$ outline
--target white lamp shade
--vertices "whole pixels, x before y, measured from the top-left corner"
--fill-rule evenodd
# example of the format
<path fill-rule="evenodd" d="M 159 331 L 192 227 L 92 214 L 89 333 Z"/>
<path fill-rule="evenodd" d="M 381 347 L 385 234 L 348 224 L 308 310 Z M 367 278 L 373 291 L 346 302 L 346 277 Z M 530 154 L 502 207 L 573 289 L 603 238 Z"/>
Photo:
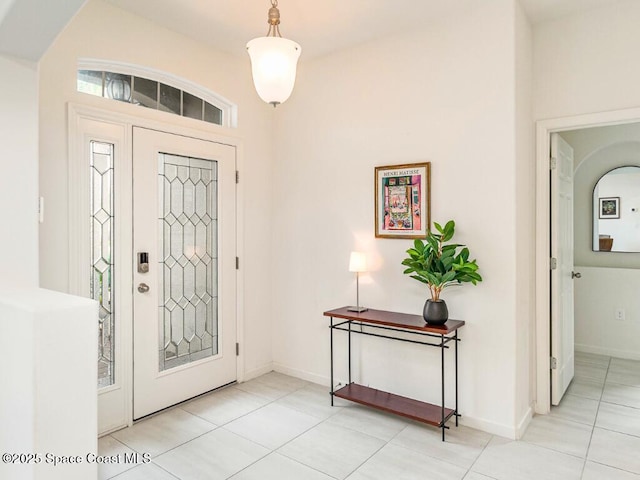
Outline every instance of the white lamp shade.
<path fill-rule="evenodd" d="M 293 91 L 296 75 L 297 62 L 301 52 L 301 47 L 296 42 L 280 37 L 259 37 L 247 42 L 247 50 L 251 60 L 254 85 L 260 98 L 269 104 L 280 104 L 287 100 Z"/>
<path fill-rule="evenodd" d="M 362 252 L 352 252 L 350 257 L 349 268 L 349 272 L 366 272 L 366 255 Z"/>

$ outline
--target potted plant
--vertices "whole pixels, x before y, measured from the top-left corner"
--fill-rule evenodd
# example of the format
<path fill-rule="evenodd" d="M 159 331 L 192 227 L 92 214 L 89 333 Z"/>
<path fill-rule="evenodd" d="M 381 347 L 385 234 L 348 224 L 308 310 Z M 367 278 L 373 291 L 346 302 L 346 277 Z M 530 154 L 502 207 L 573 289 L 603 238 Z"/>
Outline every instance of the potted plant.
<path fill-rule="evenodd" d="M 427 285 L 432 297 L 426 301 L 423 311 L 423 317 L 428 324 L 441 325 L 448 320 L 448 312 L 446 304 L 440 297 L 442 290 L 453 285 L 459 285 L 465 282 L 470 282 L 474 285 L 483 280 L 478 271 L 478 266 L 475 259 L 469 262 L 469 249 L 463 245 L 452 243 L 446 244 L 454 237 L 455 222 L 451 220 L 446 223 L 444 227 L 434 222 L 437 233 L 428 232 L 425 243 L 417 238 L 413 247 L 407 250 L 408 257 L 401 262 L 408 268 L 402 272 Z"/>

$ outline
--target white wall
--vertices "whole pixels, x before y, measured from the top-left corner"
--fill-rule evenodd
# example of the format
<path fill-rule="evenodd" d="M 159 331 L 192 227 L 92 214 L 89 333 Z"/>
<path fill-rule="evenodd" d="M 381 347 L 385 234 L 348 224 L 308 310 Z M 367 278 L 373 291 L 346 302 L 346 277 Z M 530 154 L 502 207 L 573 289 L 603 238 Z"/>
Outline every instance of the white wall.
<path fill-rule="evenodd" d="M 468 321 L 461 332 L 460 407 L 465 422 L 512 437 L 523 406 L 516 399 L 516 375 L 525 374 L 524 388 L 528 397 L 528 352 L 517 358 L 516 298 L 528 298 L 531 289 L 517 276 L 531 267 L 516 250 L 516 228 L 531 229 L 533 212 L 527 196 L 528 152 L 516 168 L 516 103 L 515 4 L 508 0 L 491 0 L 462 14 L 441 18 L 419 30 L 364 44 L 302 65 L 293 98 L 277 109 L 276 162 L 271 179 L 274 185 L 273 245 L 274 357 L 277 369 L 329 384 L 328 320 L 321 312 L 355 302 L 354 279 L 347 269 L 350 250 L 365 250 L 372 270 L 360 282 L 361 303 L 371 307 L 419 314 L 428 293 L 419 283 L 403 275 L 401 263 L 411 240 L 374 239 L 373 192 L 373 166 L 432 161 L 432 219 L 439 222 L 456 219 L 458 240 L 469 245 L 485 279 L 477 288 L 469 285 L 444 292 L 451 317 Z M 421 399 L 437 401 L 439 389 L 438 351 L 365 338 L 355 366 L 360 382 Z M 518 137 L 526 146 L 529 134 L 526 99 L 519 114 Z M 518 17 L 519 49 L 527 56 L 526 24 Z M 519 101 L 527 97 L 526 73 L 520 73 Z M 346 379 L 344 366 L 338 363 L 338 379 Z M 517 196 L 517 176 L 525 189 Z M 526 314 L 521 327 L 526 334 L 528 318 Z M 336 357 L 346 361 L 344 352 Z"/>
<path fill-rule="evenodd" d="M 640 63 L 634 61 L 640 41 L 640 3 L 635 0 L 627 0 L 601 8 L 539 24 L 534 28 L 534 89 L 535 101 L 534 114 L 536 119 L 551 118 L 636 107 L 640 104 Z"/>
<path fill-rule="evenodd" d="M 640 351 L 638 347 L 638 338 L 640 338 L 640 302 L 638 294 L 640 287 L 640 271 L 636 269 L 589 267 L 580 267 L 582 278 L 575 285 L 576 320 L 575 327 L 575 350 L 624 358 L 640 360 Z M 615 315 L 618 309 L 624 310 L 625 320 L 616 320 Z"/>
<path fill-rule="evenodd" d="M 0 56 L 0 69 L 2 80 L 0 92 L 0 164 L 0 215 L 3 233 L 0 240 L 0 285 L 7 283 L 13 285 L 36 286 L 38 281 L 37 215 L 38 169 L 38 92 L 37 85 L 38 77 L 36 65 L 11 58 Z"/>
<path fill-rule="evenodd" d="M 86 454 L 97 450 L 96 344 L 97 314 L 95 303 L 37 289 L 38 281 L 38 70 L 34 64 L 0 55 L 2 86 L 0 93 L 0 143 L 2 149 L 0 156 L 0 212 L 3 224 L 0 240 L 0 350 L 11 364 L 0 370 L 0 451 L 17 453 L 56 452 Z M 0 477 L 16 479 L 84 479 L 97 477 L 97 466 L 89 463 L 55 468 L 43 458 L 40 464 L 0 464 Z"/>
<path fill-rule="evenodd" d="M 97 305 L 94 301 L 35 288 L 7 289 L 0 291 L 0 350 L 12 364 L 0 370 L 0 452 L 7 453 L 41 454 L 39 463 L 0 463 L 0 478 L 20 480 L 81 480 L 97 478 L 97 465 L 86 455 L 97 452 L 97 367 L 96 363 Z M 80 456 L 81 460 L 78 464 L 54 465 L 45 457 L 45 453 Z"/>
<path fill-rule="evenodd" d="M 67 119 L 66 114 L 67 102 L 76 102 L 113 110 L 147 116 L 197 128 L 217 129 L 199 122 L 76 93 L 77 58 L 92 58 L 122 62 L 153 68 L 184 78 L 211 90 L 238 104 L 239 124 L 237 129 L 218 129 L 219 133 L 240 137 L 243 148 L 240 185 L 245 216 L 240 226 L 244 291 L 245 343 L 241 346 L 245 356 L 245 372 L 251 373 L 271 368 L 271 295 L 268 287 L 272 280 L 269 257 L 271 238 L 264 233 L 270 230 L 272 186 L 266 179 L 271 175 L 273 156 L 271 138 L 273 109 L 258 98 L 252 85 L 249 58 L 224 54 L 98 0 L 91 0 L 76 16 L 42 58 L 40 66 L 41 185 L 47 204 L 46 218 L 41 230 L 40 240 L 42 285 L 55 290 L 68 291 Z"/>
<path fill-rule="evenodd" d="M 12 6 L 15 2 L 15 0 L 0 0 L 0 24 L 4 21 L 7 14 Z"/>
<path fill-rule="evenodd" d="M 620 143 L 638 141 L 640 138 L 640 122 L 585 128 L 561 132 L 561 136 L 574 148 L 574 171 L 577 171 L 581 164 L 594 153 L 599 150 Z"/>
<path fill-rule="evenodd" d="M 0 422 L 3 426 L 0 430 L 0 451 L 12 451 L 16 448 L 32 447 L 36 439 L 34 425 L 35 384 L 29 372 L 34 367 L 33 356 L 35 345 L 32 341 L 35 327 L 25 319 L 22 312 L 16 315 L 15 309 L 6 305 L 9 286 L 30 291 L 37 286 L 38 275 L 37 224 L 37 142 L 38 138 L 37 113 L 37 70 L 35 65 L 0 55 L 0 69 L 3 87 L 0 91 L 0 169 L 0 214 L 3 224 L 0 240 L 0 349 L 7 358 L 22 357 L 24 370 L 16 368 L 0 368 Z M 4 478 L 9 467 L 3 464 L 0 468 L 0 472 Z M 25 469 L 22 478 L 33 473 L 31 469 Z M 12 472 L 17 479 L 19 472 Z M 24 342 L 15 342 L 16 337 Z"/>

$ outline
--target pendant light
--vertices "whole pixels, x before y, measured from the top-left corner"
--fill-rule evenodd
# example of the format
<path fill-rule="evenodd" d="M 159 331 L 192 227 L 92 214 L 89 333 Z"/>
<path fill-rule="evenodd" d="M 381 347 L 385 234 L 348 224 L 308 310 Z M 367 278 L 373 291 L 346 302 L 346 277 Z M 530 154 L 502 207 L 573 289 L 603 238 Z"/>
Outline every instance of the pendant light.
<path fill-rule="evenodd" d="M 272 0 L 268 15 L 269 30 L 267 36 L 256 38 L 248 42 L 246 47 L 251 60 L 254 85 L 260 98 L 275 107 L 288 99 L 292 92 L 295 82 L 297 62 L 301 52 L 301 46 L 294 41 L 282 38 L 279 30 L 280 18 L 277 0 Z"/>

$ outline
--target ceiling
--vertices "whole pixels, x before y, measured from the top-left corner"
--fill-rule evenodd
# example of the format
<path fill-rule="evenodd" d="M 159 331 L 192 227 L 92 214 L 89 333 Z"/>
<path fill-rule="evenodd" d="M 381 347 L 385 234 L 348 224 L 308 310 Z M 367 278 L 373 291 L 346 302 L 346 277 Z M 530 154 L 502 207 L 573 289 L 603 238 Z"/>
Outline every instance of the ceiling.
<path fill-rule="evenodd" d="M 282 19 L 281 30 L 283 35 L 302 44 L 303 59 L 308 59 L 384 36 L 425 26 L 469 9 L 482 8 L 483 3 L 491 0 L 279 0 Z M 244 56 L 246 41 L 265 34 L 267 30 L 267 13 L 271 0 L 103 0 L 109 3 L 224 51 Z M 86 0 L 0 0 L 0 52 L 26 59 L 37 61 L 60 31 Z M 624 1 L 633 2 L 638 0 L 520 0 L 533 24 L 567 15 Z"/>
<path fill-rule="evenodd" d="M 303 58 L 308 59 L 376 38 L 402 31 L 416 28 L 455 9 L 471 8 L 479 0 L 317 0 L 280 0 L 278 5 L 281 15 L 281 35 L 297 42 L 302 46 Z M 227 52 L 244 55 L 246 43 L 253 38 L 266 35 L 268 29 L 267 15 L 272 2 L 267 0 L 104 0 L 109 3 L 150 19 L 166 27 L 192 37 Z"/>
<path fill-rule="evenodd" d="M 58 2 L 39 0 L 0 0 L 0 54 L 7 54 L 11 56 L 36 62 L 51 44 L 59 33 L 82 6 L 85 0 L 66 0 L 62 2 Z"/>
<path fill-rule="evenodd" d="M 280 0 L 281 22 L 282 35 L 301 44 L 304 58 L 308 59 L 383 36 L 420 27 L 456 12 L 480 7 L 482 0 L 449 0 L 323 0 L 319 1 L 301 0 Z M 231 53 L 244 54 L 245 43 L 252 38 L 265 35 L 268 27 L 266 22 L 271 0 L 104 0 L 109 3 L 147 18 L 166 27 Z M 520 0 L 532 22 L 537 23 L 576 12 L 616 3 L 622 0 Z"/>

